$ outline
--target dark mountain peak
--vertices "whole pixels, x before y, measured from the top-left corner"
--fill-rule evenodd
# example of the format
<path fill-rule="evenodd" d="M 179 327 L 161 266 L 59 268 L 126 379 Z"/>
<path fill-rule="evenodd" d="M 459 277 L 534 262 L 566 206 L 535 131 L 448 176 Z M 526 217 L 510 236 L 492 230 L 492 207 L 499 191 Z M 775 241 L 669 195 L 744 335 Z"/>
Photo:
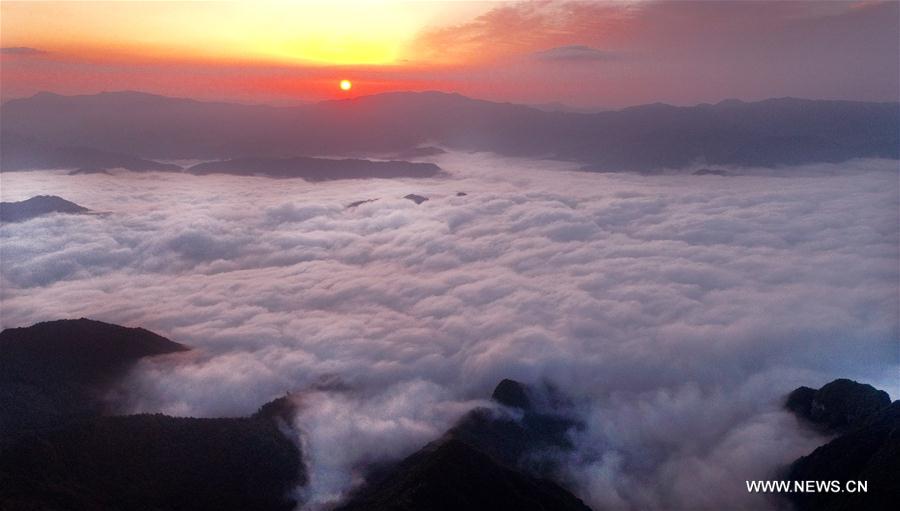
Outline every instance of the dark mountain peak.
<path fill-rule="evenodd" d="M 76 214 L 88 212 L 88 209 L 77 204 L 64 199 L 58 196 L 46 195 L 39 195 L 23 201 L 15 202 L 4 202 L 0 203 L 0 221 L 7 222 L 15 222 L 28 220 L 35 217 L 47 214 L 54 213 Z"/>
<path fill-rule="evenodd" d="M 297 506 L 292 490 L 309 482 L 300 447 L 286 432 L 282 420 L 293 411 L 289 395 L 262 406 L 255 416 L 236 418 L 179 418 L 156 414 L 109 416 L 102 399 L 123 375 L 123 370 L 141 357 L 180 351 L 188 348 L 142 328 L 131 328 L 83 318 L 43 322 L 24 328 L 12 328 L 0 332 L 0 489 L 0 509 L 73 509 L 88 511 L 104 509 L 213 510 L 291 510 Z"/>
<path fill-rule="evenodd" d="M 569 511 L 589 511 L 588 507 L 578 498 L 551 481 L 530 476 L 498 463 L 492 458 L 466 442 L 451 438 L 427 446 L 402 461 L 377 484 L 367 487 L 338 509 L 342 511 L 362 510 L 373 511 L 387 510 L 396 511 L 428 510 L 433 511 L 469 510 L 474 511 L 542 511 L 546 510 Z"/>
<path fill-rule="evenodd" d="M 801 417 L 809 417 L 811 405 L 816 393 L 816 389 L 804 386 L 801 386 L 790 393 L 787 398 L 785 404 L 785 408 Z"/>
<path fill-rule="evenodd" d="M 19 373 L 27 381 L 41 375 L 43 379 L 52 380 L 63 377 L 84 381 L 103 379 L 108 373 L 143 357 L 188 350 L 185 346 L 142 328 L 130 328 L 85 318 L 42 322 L 28 327 L 6 329 L 0 332 L 0 363 L 8 375 Z"/>
<path fill-rule="evenodd" d="M 38 323 L 29 327 L 7 329 L 0 332 L 0 411 L 0 436 L 11 435 L 38 429 L 58 426 L 74 419 L 84 419 L 101 415 L 108 407 L 104 397 L 136 362 L 143 357 L 183 351 L 189 348 L 141 328 L 131 328 L 83 318 L 71 320 L 61 320 Z"/>
<path fill-rule="evenodd" d="M 556 465 L 553 456 L 545 456 L 553 451 L 563 452 L 571 449 L 572 445 L 568 435 L 571 429 L 578 429 L 582 425 L 553 405 L 560 400 L 554 395 L 537 394 L 524 384 L 510 379 L 503 379 L 495 389 L 491 397 L 497 403 L 516 409 L 521 413 L 512 414 L 508 411 L 484 408 L 476 408 L 464 416 L 446 433 L 445 437 L 459 439 L 490 455 L 499 462 L 509 466 L 521 468 L 535 475 L 546 476 L 555 473 Z M 542 389 L 548 394 L 553 394 L 550 389 Z"/>
<path fill-rule="evenodd" d="M 423 203 L 424 202 L 429 200 L 429 198 L 421 195 L 415 194 L 409 194 L 403 197 L 403 198 L 411 201 L 418 205 Z"/>
<path fill-rule="evenodd" d="M 376 201 L 380 199 L 377 198 L 372 198 L 374 199 L 368 199 L 360 200 L 352 202 L 345 207 L 345 209 L 352 209 L 367 203 L 371 203 Z"/>
<path fill-rule="evenodd" d="M 867 485 L 866 491 L 850 493 L 846 492 L 791 492 L 786 495 L 797 511 L 834 511 L 852 509 L 883 510 L 895 509 L 900 490 L 900 417 L 900 401 L 895 401 L 868 416 L 855 427 L 797 460 L 787 469 L 785 479 L 789 481 L 839 481 L 841 485 L 848 481 L 864 481 Z M 847 383 L 851 380 L 844 380 L 838 385 L 848 388 Z"/>
<path fill-rule="evenodd" d="M 82 207 L 72 202 L 66 200 L 58 196 L 52 195 L 39 195 L 14 204 L 38 204 L 56 208 L 56 211 L 65 212 L 76 212 L 87 211 L 87 208 Z"/>
<path fill-rule="evenodd" d="M 297 409 L 297 404 L 289 393 L 262 405 L 252 417 L 253 418 L 276 420 L 281 420 L 288 424 L 292 422 Z"/>
<path fill-rule="evenodd" d="M 523 384 L 517 381 L 509 379 L 503 379 L 495 388 L 492 394 L 491 399 L 506 406 L 517 408 L 524 410 L 529 410 L 533 407 L 527 392 L 527 387 Z"/>
<path fill-rule="evenodd" d="M 6 443 L 0 461 L 0 509 L 64 509 L 86 511 L 109 509 L 133 510 L 262 511 L 289 511 L 298 505 L 291 496 L 292 490 L 308 481 L 299 447 L 282 433 L 275 421 L 246 418 L 191 418 L 144 414 L 127 416 L 101 417 L 69 423 L 62 427 L 41 431 Z"/>
<path fill-rule="evenodd" d="M 182 351 L 188 348 L 140 327 L 126 327 L 82 317 L 77 319 L 65 319 L 40 322 L 28 327 L 19 327 L 6 329 L 0 332 L 0 345 L 6 342 L 14 342 L 30 338 L 29 342 L 34 342 L 38 339 L 47 339 L 53 336 L 72 336 L 78 339 L 70 342 L 77 342 L 88 337 L 97 338 L 110 338 L 115 342 L 136 342 L 150 347 L 150 351 L 161 352 Z"/>
<path fill-rule="evenodd" d="M 572 449 L 566 433 L 577 425 L 571 420 L 551 412 L 534 411 L 524 384 L 505 378 L 497 387 L 492 397 L 499 403 L 525 408 L 521 414 L 511 414 L 504 410 L 481 408 L 473 410 L 460 419 L 456 425 L 439 438 L 397 464 L 371 467 L 365 485 L 338 510 L 421 510 L 448 511 L 460 509 L 475 510 L 588 510 L 582 501 L 551 480 L 556 471 L 551 451 Z"/>
<path fill-rule="evenodd" d="M 796 389 L 788 395 L 785 407 L 800 417 L 830 432 L 848 431 L 864 423 L 870 418 L 891 404 L 890 397 L 887 392 L 877 389 L 872 386 L 847 379 L 837 379 L 816 390 L 806 387 Z"/>

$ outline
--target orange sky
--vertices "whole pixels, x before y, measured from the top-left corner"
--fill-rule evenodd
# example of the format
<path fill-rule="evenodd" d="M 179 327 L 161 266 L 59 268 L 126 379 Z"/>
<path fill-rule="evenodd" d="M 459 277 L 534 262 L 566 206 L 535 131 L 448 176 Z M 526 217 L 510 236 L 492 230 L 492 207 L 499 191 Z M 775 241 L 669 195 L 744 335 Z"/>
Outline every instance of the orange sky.
<path fill-rule="evenodd" d="M 170 95 L 252 102 L 292 103 L 399 90 L 439 89 L 491 99 L 530 103 L 561 102 L 573 105 L 606 107 L 657 101 L 692 103 L 735 97 L 754 99 L 784 95 L 857 99 L 897 100 L 897 2 L 663 2 L 635 0 L 611 2 L 371 2 L 0 2 L 0 94 L 4 99 L 46 90 L 62 93 L 91 93 L 106 90 L 134 89 Z M 345 77 L 355 85 L 348 93 L 337 87 Z"/>
<path fill-rule="evenodd" d="M 464 20 L 491 8 L 490 4 L 474 2 L 294 2 L 272 1 L 234 2 L 4 2 L 2 6 L 3 24 L 2 43 L 4 47 L 37 47 L 43 50 L 104 59 L 126 58 L 225 62 L 244 61 L 284 64 L 322 65 L 395 64 L 410 57 L 407 46 L 419 31 L 430 25 Z"/>

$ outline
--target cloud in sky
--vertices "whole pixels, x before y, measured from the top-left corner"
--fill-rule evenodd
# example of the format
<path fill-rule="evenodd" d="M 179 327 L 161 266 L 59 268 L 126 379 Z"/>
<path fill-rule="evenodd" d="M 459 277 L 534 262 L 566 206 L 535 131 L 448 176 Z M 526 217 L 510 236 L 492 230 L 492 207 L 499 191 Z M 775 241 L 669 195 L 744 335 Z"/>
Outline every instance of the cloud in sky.
<path fill-rule="evenodd" d="M 661 101 L 679 104 L 716 101 L 730 97 L 757 99 L 786 96 L 896 101 L 900 83 L 900 50 L 895 42 L 900 36 L 900 6 L 895 2 L 531 2 L 504 4 L 468 22 L 422 31 L 410 52 L 424 59 L 474 65 L 468 76 L 516 79 L 516 83 L 536 84 L 532 94 L 554 90 L 554 99 L 579 104 L 586 98 L 616 106 Z M 549 77 L 532 61 L 530 66 L 520 58 L 546 49 L 581 45 L 613 54 L 626 54 L 630 57 L 603 67 L 572 66 Z"/>
<path fill-rule="evenodd" d="M 148 329 L 198 348 L 194 353 L 141 363 L 124 392 L 121 409 L 201 416 L 242 415 L 287 391 L 296 391 L 301 408 L 294 426 L 313 457 L 312 501 L 324 504 L 354 485 L 354 470 L 367 461 L 404 456 L 432 439 L 506 376 L 533 383 L 549 381 L 571 397 L 586 427 L 572 438 L 579 447 L 561 477 L 598 509 L 759 508 L 768 504 L 743 488 L 744 479 L 765 479 L 778 466 L 822 443 L 780 410 L 781 395 L 801 384 L 816 387 L 838 376 L 869 381 L 897 394 L 898 257 L 896 162 L 864 161 L 781 170 L 778 176 L 755 171 L 738 177 L 578 173 L 569 164 L 450 153 L 437 158 L 450 178 L 319 183 L 246 177 L 167 174 L 65 175 L 53 172 L 4 173 L 3 201 L 55 193 L 108 216 L 51 216 L 0 227 L 3 328 L 49 319 L 84 316 Z M 419 206 L 401 197 L 416 192 L 432 198 Z M 370 198 L 380 199 L 346 210 L 347 203 Z"/>

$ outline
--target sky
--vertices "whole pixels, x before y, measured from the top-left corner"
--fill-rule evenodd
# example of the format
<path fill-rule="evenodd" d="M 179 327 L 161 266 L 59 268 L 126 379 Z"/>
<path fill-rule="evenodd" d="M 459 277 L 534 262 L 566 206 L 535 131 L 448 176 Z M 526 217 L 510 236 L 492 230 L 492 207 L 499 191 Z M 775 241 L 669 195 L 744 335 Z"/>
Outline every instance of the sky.
<path fill-rule="evenodd" d="M 403 90 L 440 90 L 493 100 L 533 104 L 560 103 L 577 108 L 611 108 L 654 102 L 693 104 L 735 98 L 750 100 L 787 96 L 895 102 L 900 95 L 900 48 L 900 5 L 896 2 L 662 2 L 648 0 L 609 2 L 372 2 L 0 2 L 0 95 L 4 100 L 45 91 L 74 95 L 115 90 L 138 90 L 166 95 L 254 103 L 291 104 Z M 338 86 L 345 78 L 354 84 L 349 91 Z"/>

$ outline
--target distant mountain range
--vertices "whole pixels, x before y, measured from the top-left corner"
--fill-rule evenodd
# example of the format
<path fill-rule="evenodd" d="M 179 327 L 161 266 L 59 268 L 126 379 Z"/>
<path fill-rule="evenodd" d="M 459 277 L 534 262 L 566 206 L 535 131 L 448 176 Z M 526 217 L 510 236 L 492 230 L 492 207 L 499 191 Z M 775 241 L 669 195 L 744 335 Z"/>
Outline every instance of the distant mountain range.
<path fill-rule="evenodd" d="M 94 158 L 183 159 L 286 158 L 301 156 L 372 156 L 390 154 L 417 154 L 416 148 L 435 145 L 455 150 L 486 151 L 512 156 L 553 158 L 581 162 L 587 170 L 625 170 L 646 171 L 704 165 L 725 166 L 773 166 L 820 162 L 837 162 L 860 157 L 900 158 L 900 108 L 897 103 L 873 103 L 782 98 L 749 103 L 736 100 L 686 107 L 655 104 L 597 113 L 546 111 L 522 105 L 484 101 L 440 92 L 399 92 L 293 107 L 256 106 L 205 102 L 133 92 L 114 92 L 80 96 L 63 96 L 43 92 L 29 98 L 6 101 L 0 109 L 2 120 L 2 170 L 45 167 L 57 157 L 47 157 L 47 149 L 86 148 L 97 152 Z"/>
<path fill-rule="evenodd" d="M 0 161 L 1 169 L 5 171 L 25 170 L 37 168 L 50 169 L 62 168 L 75 170 L 75 173 L 88 173 L 113 168 L 123 168 L 134 171 L 181 171 L 180 166 L 150 160 L 119 152 L 106 151 L 90 147 L 66 145 L 59 147 L 51 143 L 40 141 L 34 137 L 28 137 L 4 129 L 0 138 Z"/>

